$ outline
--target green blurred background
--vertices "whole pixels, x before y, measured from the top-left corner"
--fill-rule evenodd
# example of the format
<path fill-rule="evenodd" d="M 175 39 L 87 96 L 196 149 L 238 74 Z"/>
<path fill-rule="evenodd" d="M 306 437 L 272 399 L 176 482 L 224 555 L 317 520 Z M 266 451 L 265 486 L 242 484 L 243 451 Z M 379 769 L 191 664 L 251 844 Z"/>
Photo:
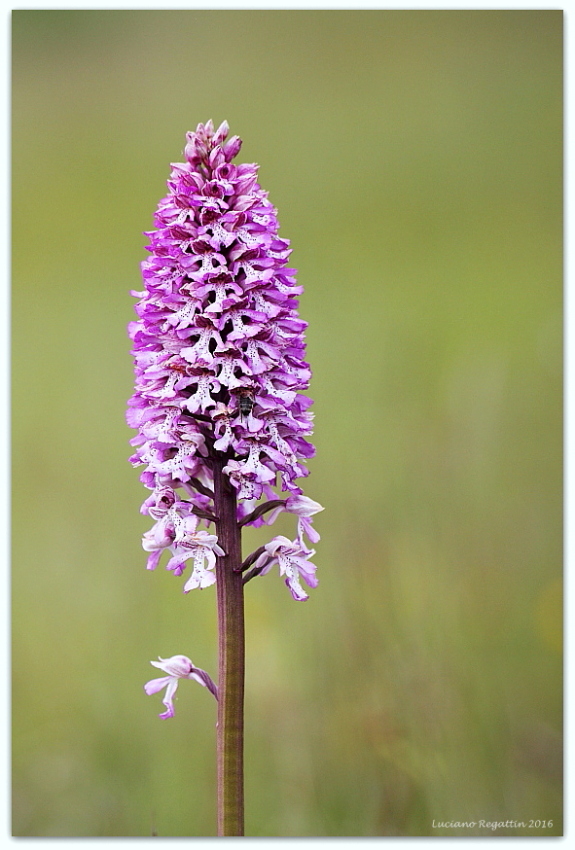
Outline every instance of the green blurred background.
<path fill-rule="evenodd" d="M 159 721 L 160 697 L 146 697 L 141 685 L 155 674 L 148 660 L 182 652 L 213 673 L 217 667 L 214 589 L 183 595 L 181 582 L 163 570 L 148 574 L 139 538 L 150 523 L 138 513 L 145 491 L 131 465 L 124 410 L 133 386 L 126 331 L 153 213 L 173 162 L 181 159 L 185 133 L 201 121 L 226 119 L 245 142 L 238 161 L 257 161 L 306 292 L 300 300 L 314 375 L 317 450 L 305 493 L 324 504 L 316 559 L 320 585 L 306 604 L 295 603 L 275 573 L 247 587 L 246 832 L 250 836 L 557 835 L 562 831 L 561 737 L 562 413 L 562 12 L 554 11 L 139 11 L 17 11 L 13 13 L 13 833 L 20 836 L 207 836 L 215 831 L 215 711 L 209 693 L 183 683 L 174 721 Z M 433 829 L 433 821 L 553 820 L 553 828 L 483 830 Z M 263 540 L 253 531 L 245 552 Z"/>

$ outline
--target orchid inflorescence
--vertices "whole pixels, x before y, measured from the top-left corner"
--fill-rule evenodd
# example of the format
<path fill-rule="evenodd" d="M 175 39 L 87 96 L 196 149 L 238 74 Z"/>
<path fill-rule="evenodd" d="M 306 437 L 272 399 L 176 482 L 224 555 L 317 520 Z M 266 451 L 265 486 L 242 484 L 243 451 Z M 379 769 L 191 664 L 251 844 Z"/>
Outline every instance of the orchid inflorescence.
<path fill-rule="evenodd" d="M 184 592 L 214 584 L 216 559 L 225 554 L 210 527 L 215 520 L 213 457 L 226 458 L 223 471 L 236 492 L 239 526 L 271 524 L 282 511 L 299 518 L 296 539 L 277 536 L 238 565 L 245 582 L 277 566 L 295 600 L 309 598 L 300 581 L 313 588 L 317 585 L 311 545 L 319 539 L 310 519 L 322 506 L 303 495 L 297 481 L 309 473 L 305 463 L 315 452 L 307 438 L 312 432 L 311 399 L 301 392 L 307 390 L 312 372 L 304 359 L 306 323 L 297 316 L 298 297 L 303 288 L 296 283 L 295 269 L 288 267 L 289 241 L 279 237 L 276 211 L 257 182 L 257 164 L 231 164 L 242 144 L 238 136 L 229 137 L 226 121 L 216 131 L 211 120 L 187 135 L 184 163 L 173 163 L 166 196 L 159 204 L 155 217 L 156 230 L 149 232 L 151 256 L 142 263 L 145 291 L 135 292 L 137 320 L 129 325 L 136 379 L 135 392 L 129 403 L 128 424 L 138 430 L 132 464 L 146 466 L 140 480 L 152 491 L 140 509 L 155 521 L 143 539 L 148 569 L 155 570 L 165 550 L 170 555 L 165 567 L 179 577 L 191 565 Z"/>

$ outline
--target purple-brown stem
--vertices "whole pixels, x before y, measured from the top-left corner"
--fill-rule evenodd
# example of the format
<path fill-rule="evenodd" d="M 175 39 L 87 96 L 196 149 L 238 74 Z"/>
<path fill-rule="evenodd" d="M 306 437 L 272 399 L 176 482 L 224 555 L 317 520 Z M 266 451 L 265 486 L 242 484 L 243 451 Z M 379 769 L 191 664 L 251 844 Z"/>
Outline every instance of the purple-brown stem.
<path fill-rule="evenodd" d="M 225 456 L 219 454 L 213 457 L 214 505 L 218 543 L 226 554 L 216 559 L 216 578 L 219 642 L 219 665 L 217 739 L 218 836 L 244 836 L 243 771 L 243 716 L 245 653 L 243 588 L 242 575 L 238 570 L 241 564 L 241 530 L 238 524 L 236 492 L 222 469 L 226 462 Z"/>

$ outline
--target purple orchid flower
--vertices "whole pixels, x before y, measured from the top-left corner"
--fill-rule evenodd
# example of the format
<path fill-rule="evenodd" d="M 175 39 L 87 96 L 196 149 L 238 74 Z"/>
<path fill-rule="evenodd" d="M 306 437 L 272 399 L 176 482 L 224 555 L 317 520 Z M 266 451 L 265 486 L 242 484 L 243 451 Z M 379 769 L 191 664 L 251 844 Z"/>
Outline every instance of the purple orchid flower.
<path fill-rule="evenodd" d="M 232 163 L 242 144 L 237 135 L 228 139 L 229 128 L 226 121 L 216 130 L 210 121 L 186 135 L 185 162 L 173 164 L 166 197 L 161 200 L 155 215 L 155 230 L 148 233 L 150 257 L 141 264 L 145 290 L 135 293 L 137 320 L 129 325 L 136 380 L 127 416 L 128 424 L 138 430 L 132 464 L 145 466 L 140 479 L 152 492 L 141 507 L 156 523 L 142 538 L 150 569 L 156 568 L 164 551 L 170 552 L 166 568 L 181 576 L 189 559 L 193 561 L 192 575 L 184 585 L 185 592 L 215 583 L 215 557 L 224 554 L 216 535 L 197 528 L 215 521 L 212 456 L 216 453 L 225 459 L 223 470 L 237 494 L 237 521 L 242 525 L 271 524 L 282 510 L 298 516 L 298 536 L 291 549 L 276 544 L 268 554 L 276 559 L 295 600 L 308 598 L 297 582 L 300 574 L 312 588 L 317 584 L 311 564 L 304 566 L 313 552 L 304 543 L 304 532 L 313 544 L 319 539 L 310 517 L 323 508 L 303 495 L 297 480 L 308 475 L 306 461 L 313 456 L 311 401 L 305 394 L 312 373 L 305 359 L 305 322 L 298 317 L 298 297 L 302 291 L 295 278 L 295 269 L 288 267 L 289 242 L 278 234 L 277 212 L 257 182 L 257 165 Z M 277 489 L 287 491 L 288 499 L 280 499 Z"/>
<path fill-rule="evenodd" d="M 308 595 L 300 585 L 300 576 L 310 588 L 317 588 L 318 581 L 315 575 L 316 567 L 308 559 L 315 554 L 315 550 L 310 550 L 301 543 L 299 539 L 292 541 L 283 536 L 278 536 L 263 547 L 264 551 L 255 562 L 254 571 L 261 575 L 266 574 L 274 564 L 278 564 L 280 575 L 285 575 L 285 583 L 295 600 L 302 601 L 307 599 Z"/>
<path fill-rule="evenodd" d="M 168 674 L 167 676 L 150 680 L 143 686 L 147 695 L 155 694 L 166 687 L 166 692 L 162 702 L 166 707 L 166 711 L 160 714 L 159 718 L 166 719 L 173 717 L 175 713 L 173 701 L 180 679 L 192 679 L 205 687 L 218 699 L 217 687 L 207 673 L 201 669 L 194 666 L 190 659 L 182 655 L 176 655 L 166 659 L 159 658 L 157 662 L 151 660 L 151 664 Z"/>

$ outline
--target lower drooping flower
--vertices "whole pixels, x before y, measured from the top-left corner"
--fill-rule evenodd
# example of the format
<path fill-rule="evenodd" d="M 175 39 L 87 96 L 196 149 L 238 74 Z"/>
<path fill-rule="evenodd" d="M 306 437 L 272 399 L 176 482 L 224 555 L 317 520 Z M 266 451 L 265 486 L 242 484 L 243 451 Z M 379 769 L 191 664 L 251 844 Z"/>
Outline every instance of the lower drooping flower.
<path fill-rule="evenodd" d="M 218 699 L 217 687 L 209 675 L 203 670 L 194 666 L 190 659 L 182 655 L 176 655 L 166 659 L 159 658 L 158 662 L 153 661 L 149 662 L 169 675 L 148 681 L 144 686 L 145 693 L 149 695 L 154 694 L 166 687 L 166 691 L 163 702 L 167 710 L 158 716 L 163 719 L 167 719 L 173 717 L 175 713 L 173 699 L 179 684 L 179 679 L 192 679 L 205 687 Z"/>

